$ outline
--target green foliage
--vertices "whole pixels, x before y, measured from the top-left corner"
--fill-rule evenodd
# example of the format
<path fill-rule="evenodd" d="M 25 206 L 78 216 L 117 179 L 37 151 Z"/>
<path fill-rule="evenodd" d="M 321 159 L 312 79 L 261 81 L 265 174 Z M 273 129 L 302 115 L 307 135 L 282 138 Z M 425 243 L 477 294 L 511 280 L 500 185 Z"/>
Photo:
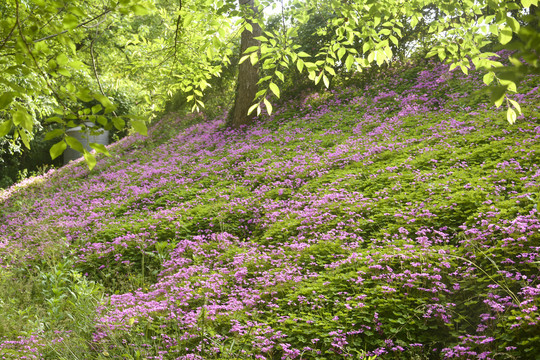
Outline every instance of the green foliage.
<path fill-rule="evenodd" d="M 27 269 L 15 269 L 10 266 L 0 268 L 0 339 L 8 338 L 25 331 L 29 334 L 39 334 L 49 339 L 48 345 L 40 350 L 40 358 L 85 358 L 91 350 L 91 344 L 94 328 L 92 319 L 96 309 L 102 298 L 102 287 L 93 282 L 86 279 L 83 275 L 72 268 L 73 264 L 70 260 L 57 262 L 53 260 L 49 263 L 44 261 L 33 268 Z M 13 358 L 4 348 L 1 355 L 15 359 L 21 357 L 21 352 L 13 351 Z M 58 337 L 65 337 L 64 341 L 58 341 Z"/>
<path fill-rule="evenodd" d="M 228 93 L 233 87 L 228 79 L 220 90 L 206 94 L 215 84 L 214 80 L 230 72 L 236 47 L 235 34 L 251 27 L 250 22 L 264 22 L 242 9 L 232 0 L 215 2 L 185 1 L 175 4 L 165 1 L 128 0 L 112 4 L 98 4 L 82 0 L 74 2 L 54 2 L 9 0 L 0 7 L 4 19 L 0 22 L 0 48 L 2 77 L 0 87 L 0 137 L 10 134 L 29 148 L 37 124 L 47 117 L 65 130 L 88 120 L 104 128 L 122 131 L 128 123 L 138 132 L 146 133 L 140 118 L 133 119 L 120 109 L 124 104 L 114 94 L 118 90 L 130 93 L 130 115 L 150 117 L 152 111 L 161 110 L 174 93 L 192 111 L 203 109 L 206 103 L 214 108 L 215 98 L 227 108 L 229 104 L 216 94 Z M 537 1 L 467 1 L 450 3 L 434 0 L 407 2 L 387 0 L 376 2 L 353 1 L 347 2 L 293 1 L 284 8 L 281 15 L 270 20 L 258 46 L 249 47 L 239 60 L 261 64 L 260 90 L 251 109 L 260 115 L 263 105 L 270 114 L 274 105 L 267 98 L 303 88 L 305 76 L 317 86 L 329 87 L 333 78 L 340 75 L 346 79 L 358 72 L 381 67 L 398 59 L 406 59 L 412 48 L 447 61 L 466 74 L 474 67 L 487 70 L 486 84 L 494 83 L 491 100 L 498 106 L 506 102 L 508 122 L 513 123 L 521 113 L 520 104 L 506 95 L 517 90 L 517 85 L 524 76 L 538 71 L 538 13 L 534 11 Z M 486 47 L 493 41 L 517 52 L 510 66 L 503 66 Z M 64 146 L 55 147 L 53 156 L 58 155 Z M 269 6 L 270 2 L 260 0 L 260 6 Z"/>

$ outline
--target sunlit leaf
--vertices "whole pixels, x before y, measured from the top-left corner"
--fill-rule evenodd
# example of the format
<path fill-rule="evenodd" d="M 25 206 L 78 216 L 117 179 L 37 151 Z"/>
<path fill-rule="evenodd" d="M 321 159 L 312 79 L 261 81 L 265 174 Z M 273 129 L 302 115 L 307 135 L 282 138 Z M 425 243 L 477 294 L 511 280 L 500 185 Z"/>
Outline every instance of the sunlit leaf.
<path fill-rule="evenodd" d="M 517 101 L 510 99 L 509 98 L 509 102 L 512 104 L 519 114 L 523 114 L 522 113 L 521 107 Z"/>
<path fill-rule="evenodd" d="M 520 25 L 518 21 L 512 17 L 507 17 L 507 19 L 506 19 L 509 26 L 512 30 L 513 32 L 518 33 L 520 29 Z"/>
<path fill-rule="evenodd" d="M 89 146 L 97 152 L 99 153 L 103 153 L 105 155 L 109 157 L 111 156 L 109 152 L 106 148 L 105 145 L 97 143 L 89 143 Z"/>
<path fill-rule="evenodd" d="M 77 139 L 71 136 L 67 136 L 66 135 L 65 140 L 70 147 L 76 151 L 80 152 L 80 153 L 84 152 L 84 149 L 82 143 Z"/>
<path fill-rule="evenodd" d="M 21 128 L 18 132 L 21 139 L 26 148 L 28 149 L 32 148 L 30 146 L 30 142 L 27 133 L 22 129 Z"/>
<path fill-rule="evenodd" d="M 512 125 L 516 122 L 516 118 L 517 118 L 516 112 L 512 108 L 508 108 L 507 113 L 507 121 Z"/>
<path fill-rule="evenodd" d="M 491 102 L 495 104 L 498 107 L 500 107 L 504 101 L 507 88 L 506 86 L 496 86 L 491 88 Z"/>
<path fill-rule="evenodd" d="M 96 163 L 96 160 L 94 155 L 85 150 L 84 153 L 84 157 L 89 169 L 91 170 L 95 167 Z"/>
<path fill-rule="evenodd" d="M 276 97 L 280 98 L 280 92 L 279 88 L 275 83 L 271 82 L 269 85 L 270 90 L 276 95 Z"/>
<path fill-rule="evenodd" d="M 255 104 L 251 106 L 248 111 L 248 115 L 249 115 L 259 107 L 259 104 Z"/>
<path fill-rule="evenodd" d="M 499 41 L 503 46 L 512 40 L 512 31 L 510 27 L 506 27 L 499 31 Z"/>
<path fill-rule="evenodd" d="M 33 119 L 31 115 L 25 110 L 23 109 L 18 109 L 13 115 L 13 124 L 17 126 L 20 126 L 29 131 L 32 131 L 33 125 Z"/>
<path fill-rule="evenodd" d="M 56 137 L 61 136 L 64 134 L 64 130 L 62 129 L 54 129 L 56 130 L 49 131 L 45 136 L 45 140 L 50 140 Z"/>
<path fill-rule="evenodd" d="M 51 159 L 55 159 L 59 156 L 66 150 L 67 146 L 66 142 L 63 140 L 55 144 L 51 147 L 49 151 L 50 153 Z"/>
<path fill-rule="evenodd" d="M 67 14 L 64 18 L 62 22 L 63 24 L 63 28 L 66 29 L 72 29 L 76 27 L 79 23 L 79 21 L 77 17 L 71 14 Z"/>
<path fill-rule="evenodd" d="M 483 77 L 483 82 L 487 85 L 489 85 L 494 79 L 494 73 L 492 72 L 487 72 Z"/>
<path fill-rule="evenodd" d="M 349 54 L 345 62 L 346 67 L 348 71 L 351 71 L 353 65 L 355 60 L 355 57 L 351 54 Z"/>
<path fill-rule="evenodd" d="M 300 58 L 298 58 L 297 61 L 296 66 L 297 64 L 297 68 L 300 73 L 302 73 L 304 66 L 304 61 Z"/>
<path fill-rule="evenodd" d="M 337 53 L 338 59 L 339 59 L 343 58 L 344 54 L 345 56 L 346 50 L 345 48 L 340 48 Z"/>
<path fill-rule="evenodd" d="M 57 64 L 61 66 L 62 66 L 66 65 L 69 61 L 68 57 L 64 54 L 63 53 L 59 55 L 58 55 L 56 59 Z"/>
<path fill-rule="evenodd" d="M 273 110 L 272 104 L 267 100 L 269 99 L 264 98 L 264 103 L 265 103 L 268 114 L 271 115 Z"/>
<path fill-rule="evenodd" d="M 135 131 L 140 134 L 146 136 L 147 134 L 147 128 L 145 122 L 141 120 L 132 120 L 131 123 L 132 126 Z"/>
<path fill-rule="evenodd" d="M 13 125 L 12 120 L 8 120 L 1 123 L 0 124 L 0 137 L 2 137 L 8 134 L 10 131 Z"/>
<path fill-rule="evenodd" d="M 91 108 L 92 113 L 95 114 L 99 113 L 103 108 L 100 104 L 97 104 Z"/>
<path fill-rule="evenodd" d="M 4 92 L 0 97 L 0 110 L 7 108 L 11 103 L 13 101 L 17 94 L 14 92 Z"/>
<path fill-rule="evenodd" d="M 524 8 L 530 8 L 532 5 L 537 6 L 538 6 L 538 0 L 521 0 L 521 2 Z"/>

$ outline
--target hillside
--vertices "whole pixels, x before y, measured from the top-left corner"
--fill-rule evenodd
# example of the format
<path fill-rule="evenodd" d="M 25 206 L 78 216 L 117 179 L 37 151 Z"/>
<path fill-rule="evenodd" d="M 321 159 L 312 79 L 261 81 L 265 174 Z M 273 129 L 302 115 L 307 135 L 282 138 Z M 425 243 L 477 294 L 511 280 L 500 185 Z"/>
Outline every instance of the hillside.
<path fill-rule="evenodd" d="M 480 90 L 482 74 L 449 73 L 446 66 L 432 63 L 419 67 L 405 66 L 381 75 L 377 83 L 306 95 L 281 104 L 272 116 L 265 115 L 257 125 L 241 131 L 227 130 L 222 119 L 200 122 L 195 117 L 163 120 L 152 127 L 148 137 L 133 135 L 111 146 L 112 158 L 101 157 L 92 173 L 79 161 L 0 193 L 0 359 L 320 359 L 363 358 L 376 355 L 381 359 L 540 359 L 539 205 L 540 149 L 540 80 L 531 76 L 522 85 L 523 95 L 517 95 L 525 114 L 511 127 L 503 110 L 490 107 Z"/>

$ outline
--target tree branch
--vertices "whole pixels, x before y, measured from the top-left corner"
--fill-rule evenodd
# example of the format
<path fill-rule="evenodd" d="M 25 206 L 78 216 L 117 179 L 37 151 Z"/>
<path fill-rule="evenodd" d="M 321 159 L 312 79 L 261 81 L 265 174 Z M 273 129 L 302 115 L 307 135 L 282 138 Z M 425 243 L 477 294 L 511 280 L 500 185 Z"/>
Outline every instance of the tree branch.
<path fill-rule="evenodd" d="M 17 28 L 19 20 L 17 15 L 16 21 L 13 27 L 10 32 L 4 40 L 0 46 L 0 51 L 1 51 L 7 42 L 11 37 L 15 29 Z"/>
<path fill-rule="evenodd" d="M 69 29 L 72 30 L 81 27 L 96 20 L 109 13 L 113 10 L 111 9 L 106 9 L 104 12 L 98 15 L 91 19 L 81 23 L 76 26 L 72 29 Z M 34 43 L 36 43 L 50 39 L 66 33 L 69 31 L 69 30 L 64 30 L 64 31 L 44 37 L 39 39 L 33 40 Z"/>
<path fill-rule="evenodd" d="M 48 87 L 52 92 L 58 101 L 64 108 L 66 111 L 68 108 L 61 98 L 60 96 L 51 84 L 46 74 L 43 70 L 39 64 L 25 38 L 24 33 L 19 20 L 19 1 L 15 0 L 16 8 L 16 24 L 22 41 L 25 46 L 28 53 L 32 59 L 36 67 L 41 74 L 45 81 Z"/>
<path fill-rule="evenodd" d="M 181 14 L 179 14 L 177 20 L 175 33 L 174 46 L 174 52 L 173 56 L 176 61 L 177 49 L 178 36 L 180 29 L 181 31 L 181 23 L 182 19 Z M 182 9 L 182 0 L 179 0 L 179 13 Z"/>

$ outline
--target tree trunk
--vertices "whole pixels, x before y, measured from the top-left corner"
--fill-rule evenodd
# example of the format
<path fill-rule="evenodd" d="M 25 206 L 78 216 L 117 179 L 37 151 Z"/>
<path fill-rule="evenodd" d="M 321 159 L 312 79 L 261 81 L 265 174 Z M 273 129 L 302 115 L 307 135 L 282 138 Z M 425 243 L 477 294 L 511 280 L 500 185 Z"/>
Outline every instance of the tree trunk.
<path fill-rule="evenodd" d="M 259 81 L 259 68 L 258 64 L 252 65 L 250 60 L 248 59 L 239 65 L 238 73 L 237 86 L 234 105 L 229 115 L 228 123 L 229 127 L 238 128 L 244 125 L 248 125 L 252 123 L 256 113 L 254 112 L 248 116 L 248 111 L 255 99 L 256 94 L 258 90 L 257 82 Z M 253 32 L 249 32 L 248 30 L 244 30 L 241 35 L 240 58 L 242 57 L 245 50 L 250 47 L 259 45 L 259 41 L 253 38 L 261 36 L 261 29 L 258 24 L 248 20 L 253 28 Z M 240 7 L 248 7 L 248 11 L 253 11 L 253 17 L 257 17 L 258 11 L 254 5 L 254 0 L 239 0 Z"/>

